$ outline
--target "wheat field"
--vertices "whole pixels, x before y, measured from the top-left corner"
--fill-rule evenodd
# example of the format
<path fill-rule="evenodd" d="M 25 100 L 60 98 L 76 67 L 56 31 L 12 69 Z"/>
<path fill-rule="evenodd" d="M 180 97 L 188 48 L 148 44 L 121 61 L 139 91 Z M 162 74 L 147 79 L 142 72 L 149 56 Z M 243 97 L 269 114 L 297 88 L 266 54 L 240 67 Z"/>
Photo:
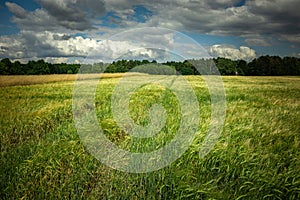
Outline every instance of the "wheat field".
<path fill-rule="evenodd" d="M 226 120 L 220 137 L 211 152 L 203 158 L 199 158 L 199 149 L 209 126 L 211 112 L 210 105 L 210 97 L 206 85 L 201 76 L 186 76 L 185 78 L 191 85 L 196 95 L 201 112 L 201 116 L 196 137 L 188 149 L 182 156 L 170 165 L 157 171 L 139 174 L 122 172 L 106 166 L 90 154 L 78 135 L 73 118 L 72 103 L 75 75 L 52 75 L 48 76 L 0 76 L 0 95 L 1 173 L 0 189 L 1 199 L 300 199 L 300 193 L 300 86 L 300 77 L 242 77 L 234 76 L 222 77 L 226 92 Z M 161 102 L 166 109 L 166 125 L 153 140 L 137 140 L 118 127 L 111 110 L 111 99 L 114 89 L 123 74 L 112 74 L 100 80 L 95 98 L 97 118 L 106 136 L 119 147 L 134 152 L 148 152 L 165 145 L 174 137 L 180 120 L 176 96 L 171 92 L 157 86 L 139 88 L 132 94 L 129 105 L 131 118 L 138 124 L 147 125 L 149 121 L 147 109 L 157 102 Z M 89 75 L 89 78 L 98 78 L 100 75 Z"/>

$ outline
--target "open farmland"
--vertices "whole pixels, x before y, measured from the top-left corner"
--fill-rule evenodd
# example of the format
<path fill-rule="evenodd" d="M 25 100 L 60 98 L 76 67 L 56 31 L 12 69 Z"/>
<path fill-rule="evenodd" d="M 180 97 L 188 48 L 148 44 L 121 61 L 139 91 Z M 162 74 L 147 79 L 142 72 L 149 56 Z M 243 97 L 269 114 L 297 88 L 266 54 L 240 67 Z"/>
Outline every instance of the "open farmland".
<path fill-rule="evenodd" d="M 75 77 L 64 78 L 52 76 L 33 76 L 29 79 L 24 76 L 19 76 L 13 81 L 7 77 L 0 77 L 0 94 L 1 178 L 0 185 L 1 199 L 168 199 L 300 199 L 300 77 L 240 77 L 236 76 L 222 77 L 226 91 L 227 115 L 221 136 L 213 149 L 206 157 L 199 159 L 198 152 L 210 121 L 210 96 L 201 76 L 185 76 L 193 88 L 199 102 L 201 118 L 196 138 L 188 150 L 171 165 L 157 171 L 142 174 L 126 173 L 109 168 L 97 160 L 88 152 L 78 136 L 73 119 L 72 106 L 72 97 Z M 166 127 L 157 139 L 146 141 L 137 141 L 118 127 L 111 113 L 111 96 L 120 76 L 101 79 L 96 94 L 95 102 L 99 123 L 109 139 L 122 148 L 135 152 L 147 152 L 162 146 L 172 138 L 178 127 L 178 104 L 175 97 L 171 92 L 157 86 L 151 86 L 138 89 L 131 97 L 130 110 L 131 117 L 136 123 L 144 125 L 148 123 L 147 109 L 159 100 L 167 110 Z"/>

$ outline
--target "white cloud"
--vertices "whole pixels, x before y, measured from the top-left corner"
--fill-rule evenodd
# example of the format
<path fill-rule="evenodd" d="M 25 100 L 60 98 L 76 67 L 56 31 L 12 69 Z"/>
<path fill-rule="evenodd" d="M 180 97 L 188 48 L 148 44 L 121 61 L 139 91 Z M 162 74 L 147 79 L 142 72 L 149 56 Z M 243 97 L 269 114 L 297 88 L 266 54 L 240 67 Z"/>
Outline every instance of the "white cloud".
<path fill-rule="evenodd" d="M 48 57 L 44 58 L 45 62 L 56 64 L 63 63 L 70 63 L 70 59 L 67 57 Z"/>
<path fill-rule="evenodd" d="M 74 57 L 90 59 L 95 59 L 99 61 L 110 62 L 123 56 L 128 56 L 133 58 L 156 59 L 160 57 L 159 53 L 151 48 L 155 47 L 152 42 L 157 42 L 163 47 L 170 45 L 172 37 L 168 34 L 162 35 L 157 34 L 155 35 L 150 34 L 149 38 L 145 35 L 137 32 L 136 35 L 128 33 L 127 36 L 122 37 L 118 36 L 102 41 L 90 38 L 85 38 L 81 36 L 72 37 L 72 36 L 60 33 L 55 33 L 47 31 L 41 32 L 23 31 L 16 36 L 0 36 L 0 47 L 1 45 L 0 57 L 8 57 L 13 59 L 32 58 L 36 59 L 43 58 L 50 62 L 68 61 L 67 58 Z"/>
<path fill-rule="evenodd" d="M 215 45 L 210 48 L 210 54 L 215 57 L 221 57 L 228 58 L 234 60 L 238 60 L 240 59 L 249 61 L 255 58 L 256 56 L 256 52 L 248 47 L 242 46 L 238 49 L 230 45 Z"/>
<path fill-rule="evenodd" d="M 162 62 L 177 57 L 181 57 L 181 59 L 185 59 L 209 57 L 208 52 L 188 37 L 167 29 L 149 28 L 141 28 L 117 34 L 108 39 L 100 41 L 93 38 L 85 38 L 81 36 L 73 36 L 63 33 L 55 33 L 48 31 L 40 32 L 26 31 L 22 31 L 17 37 L 13 36 L 4 36 L 0 37 L 0 44 L 1 48 L 0 57 L 9 57 L 14 59 L 31 58 L 45 58 L 50 62 L 73 62 L 67 59 L 72 57 L 95 61 L 110 62 L 116 59 L 122 58 L 127 59 L 154 59 Z M 247 60 L 252 59 L 256 56 L 255 51 L 247 47 L 241 47 L 238 49 L 230 46 L 220 45 L 215 45 L 208 50 L 214 56 L 219 56 L 234 59 L 243 59 Z"/>
<path fill-rule="evenodd" d="M 67 36 L 63 34 L 57 33 L 53 33 L 48 31 L 40 32 L 26 31 L 22 31 L 16 36 L 0 36 L 0 42 L 1 48 L 5 50 L 4 52 L 0 52 L 0 57 L 7 57 L 15 59 L 20 58 L 31 58 L 38 57 L 36 58 L 53 57 L 79 57 L 86 56 L 93 48 L 97 46 L 97 41 L 89 38 L 84 38 L 80 36 L 74 37 Z"/>
<path fill-rule="evenodd" d="M 6 2 L 6 6 L 14 14 L 13 20 L 22 31 L 17 35 L 0 37 L 0 57 L 27 58 L 46 57 L 50 58 L 63 57 L 84 57 L 101 44 L 106 58 L 116 56 L 116 52 L 127 53 L 121 49 L 135 48 L 134 39 L 138 38 L 146 51 L 142 50 L 143 56 L 157 57 L 155 51 L 148 48 L 155 47 L 171 47 L 179 44 L 174 41 L 173 35 L 155 31 L 155 29 L 150 33 L 145 33 L 141 31 L 126 38 L 119 34 L 115 34 L 132 28 L 155 27 L 166 27 L 174 30 L 219 35 L 232 35 L 245 38 L 246 45 L 255 46 L 268 46 L 272 45 L 273 40 L 267 40 L 265 35 L 299 45 L 300 15 L 298 11 L 300 0 L 272 0 L 246 1 L 246 5 L 240 6 L 234 6 L 241 0 L 175 0 L 171 1 L 167 0 L 156 1 L 124 0 L 36 0 L 42 7 L 33 11 L 28 11 L 14 3 Z M 247 47 L 234 48 L 222 45 L 214 46 L 210 49 L 211 54 L 238 59 L 252 59 L 255 55 L 255 51 Z M 141 23 L 131 18 L 135 13 L 134 8 L 137 4 L 151 11 L 153 15 L 147 17 L 146 22 Z M 108 26 L 101 26 L 102 21 L 97 17 L 105 15 L 108 11 L 119 17 L 110 21 L 116 24 L 116 29 Z M 190 46 L 182 44 L 181 48 L 190 55 L 200 55 Z M 98 41 L 105 39 L 112 40 L 103 45 Z M 71 36 L 77 33 L 85 34 L 89 38 L 78 36 Z M 103 32 L 103 36 L 95 35 L 99 32 Z M 123 42 L 124 38 L 131 42 Z"/>

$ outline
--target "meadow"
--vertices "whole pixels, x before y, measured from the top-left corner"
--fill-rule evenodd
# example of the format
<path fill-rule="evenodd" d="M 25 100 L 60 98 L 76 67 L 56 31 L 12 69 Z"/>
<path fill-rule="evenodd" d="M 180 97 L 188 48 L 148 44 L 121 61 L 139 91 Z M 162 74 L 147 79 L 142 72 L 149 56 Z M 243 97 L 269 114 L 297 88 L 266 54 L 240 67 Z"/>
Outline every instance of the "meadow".
<path fill-rule="evenodd" d="M 53 75 L 49 76 L 14 76 L 0 76 L 0 113 L 1 157 L 0 191 L 1 199 L 300 199 L 300 77 L 250 77 L 230 76 L 222 77 L 226 91 L 227 110 L 225 123 L 220 137 L 211 152 L 203 158 L 199 158 L 199 149 L 209 126 L 211 110 L 209 92 L 201 76 L 186 76 L 196 95 L 201 113 L 200 120 L 196 137 L 186 152 L 172 164 L 157 171 L 139 174 L 122 172 L 111 168 L 101 163 L 88 152 L 77 133 L 72 112 L 72 101 L 75 76 Z M 166 109 L 166 125 L 157 136 L 148 140 L 143 140 L 132 137 L 118 127 L 113 117 L 111 107 L 111 98 L 114 88 L 122 75 L 108 75 L 99 82 L 95 99 L 95 105 L 99 122 L 106 136 L 119 147 L 134 152 L 150 152 L 161 147 L 170 141 L 176 133 L 180 119 L 178 102 L 172 92 L 155 85 L 140 88 L 130 97 L 130 117 L 138 124 L 146 125 L 150 122 L 146 111 L 156 102 L 160 102 Z"/>

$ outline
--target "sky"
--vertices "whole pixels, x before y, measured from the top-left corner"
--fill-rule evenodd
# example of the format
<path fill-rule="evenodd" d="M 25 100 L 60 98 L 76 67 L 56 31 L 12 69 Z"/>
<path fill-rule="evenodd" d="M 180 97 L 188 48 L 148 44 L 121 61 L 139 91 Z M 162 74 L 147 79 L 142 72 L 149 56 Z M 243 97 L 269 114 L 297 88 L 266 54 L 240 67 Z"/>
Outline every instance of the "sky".
<path fill-rule="evenodd" d="M 14 0 L 9 1 L 0 0 L 0 59 L 7 58 L 24 62 L 31 60 L 45 59 L 47 62 L 58 63 L 62 62 L 73 63 L 81 62 L 100 52 L 102 61 L 110 61 L 126 54 L 137 58 L 158 59 L 164 56 L 158 48 L 165 47 L 165 51 L 172 50 L 179 48 L 191 58 L 205 57 L 201 52 L 188 42 L 193 41 L 198 44 L 212 57 L 224 57 L 236 60 L 241 59 L 249 61 L 262 55 L 294 56 L 300 58 L 300 0 L 294 0 L 159 0 L 146 1 L 138 0 Z M 184 40 L 177 39 L 179 34 L 184 34 Z M 94 49 L 98 49 L 96 54 Z"/>

